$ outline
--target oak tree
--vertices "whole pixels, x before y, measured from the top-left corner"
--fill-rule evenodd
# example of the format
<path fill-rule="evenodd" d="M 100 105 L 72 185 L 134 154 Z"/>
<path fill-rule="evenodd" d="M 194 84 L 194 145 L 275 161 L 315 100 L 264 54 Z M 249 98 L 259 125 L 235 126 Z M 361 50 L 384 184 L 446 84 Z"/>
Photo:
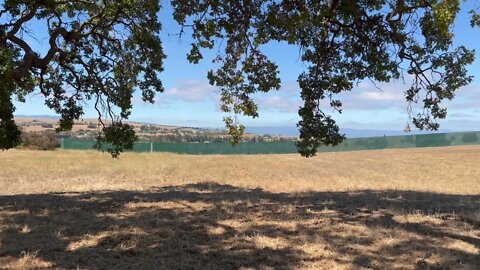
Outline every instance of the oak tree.
<path fill-rule="evenodd" d="M 212 61 L 218 66 L 207 73 L 210 84 L 217 86 L 221 92 L 221 109 L 228 115 L 224 120 L 233 142 L 238 142 L 244 130 L 235 115 L 258 117 L 258 108 L 252 98 L 252 94 L 280 89 L 281 84 L 277 65 L 261 51 L 271 42 L 281 42 L 299 48 L 301 59 L 308 67 L 297 76 L 303 102 L 300 111 L 298 151 L 305 156 L 313 156 L 321 145 L 335 145 L 345 139 L 327 107 L 342 113 L 342 101 L 337 97 L 340 93 L 352 90 L 356 82 L 367 80 L 388 82 L 409 74 L 413 83 L 404 90 L 407 103 L 420 103 L 422 110 L 412 113 L 412 122 L 417 128 L 435 130 L 439 127 L 437 120 L 446 117 L 447 113 L 441 102 L 454 98 L 455 91 L 472 81 L 465 67 L 474 61 L 474 53 L 463 46 L 453 47 L 452 25 L 460 9 L 460 0 L 172 0 L 173 17 L 182 27 L 180 35 L 192 35 L 193 41 L 187 59 L 194 64 L 202 61 L 205 50 L 214 49 L 217 54 Z M 19 131 L 14 122 L 12 97 L 24 102 L 26 95 L 38 90 L 45 98 L 45 104 L 61 116 L 60 130 L 70 130 L 74 121 L 82 116 L 85 100 L 93 100 L 103 128 L 98 137 L 99 142 L 108 142 L 115 157 L 124 149 L 131 148 L 136 137 L 132 127 L 125 123 L 131 113 L 133 92 L 141 91 L 144 102 L 153 102 L 156 93 L 164 91 L 159 76 L 165 56 L 159 36 L 162 18 L 156 17 L 162 5 L 159 0 L 85 0 L 75 1 L 53 0 L 5 0 L 0 9 L 0 148 L 7 149 L 19 144 Z M 30 24 L 42 25 L 48 30 L 49 50 L 43 54 L 34 50 L 28 42 Z M 472 11 L 472 26 L 480 24 L 480 17 Z M 110 119 L 109 124 L 101 121 L 106 117 Z"/>

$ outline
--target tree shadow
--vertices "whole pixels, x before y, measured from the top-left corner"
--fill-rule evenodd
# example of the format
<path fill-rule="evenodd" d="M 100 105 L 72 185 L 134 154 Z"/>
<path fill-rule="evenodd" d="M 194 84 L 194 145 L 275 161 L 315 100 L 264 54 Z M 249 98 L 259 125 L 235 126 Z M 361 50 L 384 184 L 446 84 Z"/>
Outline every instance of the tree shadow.
<path fill-rule="evenodd" d="M 452 195 L 410 191 L 382 191 L 273 193 L 258 189 L 247 189 L 214 183 L 200 183 L 187 185 L 156 188 L 145 192 L 119 191 L 0 196 L 0 269 L 46 268 L 65 269 L 260 269 L 331 269 L 335 267 L 350 269 L 364 268 L 369 269 L 477 269 L 480 265 L 480 195 Z"/>

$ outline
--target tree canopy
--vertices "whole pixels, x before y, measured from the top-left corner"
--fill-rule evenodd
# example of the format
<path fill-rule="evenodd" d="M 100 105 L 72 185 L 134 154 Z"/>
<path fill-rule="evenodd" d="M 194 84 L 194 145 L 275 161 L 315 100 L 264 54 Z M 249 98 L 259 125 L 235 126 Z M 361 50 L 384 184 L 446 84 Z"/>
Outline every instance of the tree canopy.
<path fill-rule="evenodd" d="M 252 98 L 254 93 L 281 89 L 278 66 L 261 51 L 270 42 L 283 42 L 299 48 L 300 57 L 307 67 L 298 77 L 303 103 L 298 112 L 300 116 L 298 150 L 303 156 L 313 156 L 320 145 L 336 145 L 344 139 L 332 115 L 328 114 L 330 107 L 341 114 L 343 102 L 337 97 L 339 93 L 352 90 L 356 82 L 368 79 L 379 82 L 389 82 L 407 75 L 412 77 L 412 84 L 404 90 L 407 104 L 420 103 L 422 108 L 419 112 L 411 111 L 413 124 L 420 129 L 436 130 L 439 126 L 436 120 L 446 118 L 447 112 L 441 101 L 453 99 L 456 90 L 470 83 L 472 79 L 466 68 L 474 59 L 474 52 L 462 46 L 453 48 L 452 26 L 460 8 L 460 0 L 234 0 L 172 0 L 173 17 L 182 27 L 180 35 L 191 34 L 194 41 L 187 59 L 194 64 L 202 61 L 204 50 L 214 49 L 218 52 L 213 60 L 219 67 L 207 73 L 210 83 L 221 90 L 221 109 L 228 115 L 224 120 L 233 142 L 239 142 L 245 127 L 238 122 L 236 115 L 258 117 L 258 108 Z M 135 91 L 141 91 L 144 102 L 154 102 L 155 94 L 164 90 L 159 77 L 165 56 L 160 38 L 161 20 L 157 15 L 161 7 L 160 0 L 112 0 L 90 1 L 36 0 L 6 0 L 0 8 L 0 149 L 9 149 L 19 144 L 20 133 L 13 119 L 13 97 L 24 102 L 27 95 L 38 90 L 45 98 L 45 104 L 61 116 L 59 130 L 68 130 L 82 115 L 85 101 L 92 100 L 103 128 L 98 137 L 99 143 L 108 142 L 113 155 L 117 156 L 123 149 L 131 148 L 136 137 L 132 127 L 125 123 L 132 109 L 132 96 Z M 43 56 L 28 44 L 28 24 L 42 24 L 48 29 L 49 49 Z M 480 17 L 472 10 L 472 26 L 480 26 Z"/>

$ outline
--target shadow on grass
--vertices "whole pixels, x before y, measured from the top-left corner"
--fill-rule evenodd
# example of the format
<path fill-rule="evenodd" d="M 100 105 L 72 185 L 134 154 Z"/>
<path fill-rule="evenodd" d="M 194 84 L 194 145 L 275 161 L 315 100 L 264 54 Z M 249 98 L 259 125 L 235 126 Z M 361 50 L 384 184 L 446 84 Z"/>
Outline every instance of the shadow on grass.
<path fill-rule="evenodd" d="M 0 198 L 0 268 L 7 268 L 114 269 L 276 269 L 331 269 L 335 267 L 350 269 L 364 268 L 369 269 L 477 269 L 480 265 L 480 196 L 452 195 L 407 191 L 308 192 L 304 193 L 272 193 L 257 189 L 247 189 L 213 183 L 202 183 L 159 188 L 144 192 L 126 191 L 4 196 Z"/>

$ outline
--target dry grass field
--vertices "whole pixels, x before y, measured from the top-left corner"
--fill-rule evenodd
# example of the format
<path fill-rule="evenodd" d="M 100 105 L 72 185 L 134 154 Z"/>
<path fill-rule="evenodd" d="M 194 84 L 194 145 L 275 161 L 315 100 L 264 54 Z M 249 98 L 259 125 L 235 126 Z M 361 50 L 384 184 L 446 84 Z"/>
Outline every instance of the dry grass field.
<path fill-rule="evenodd" d="M 480 146 L 325 153 L 307 160 L 296 155 L 220 156 L 194 156 L 167 154 L 123 154 L 119 160 L 112 160 L 108 155 L 90 151 L 81 152 L 65 151 L 48 152 L 18 151 L 0 152 L 0 269 L 426 269 L 480 269 Z"/>

